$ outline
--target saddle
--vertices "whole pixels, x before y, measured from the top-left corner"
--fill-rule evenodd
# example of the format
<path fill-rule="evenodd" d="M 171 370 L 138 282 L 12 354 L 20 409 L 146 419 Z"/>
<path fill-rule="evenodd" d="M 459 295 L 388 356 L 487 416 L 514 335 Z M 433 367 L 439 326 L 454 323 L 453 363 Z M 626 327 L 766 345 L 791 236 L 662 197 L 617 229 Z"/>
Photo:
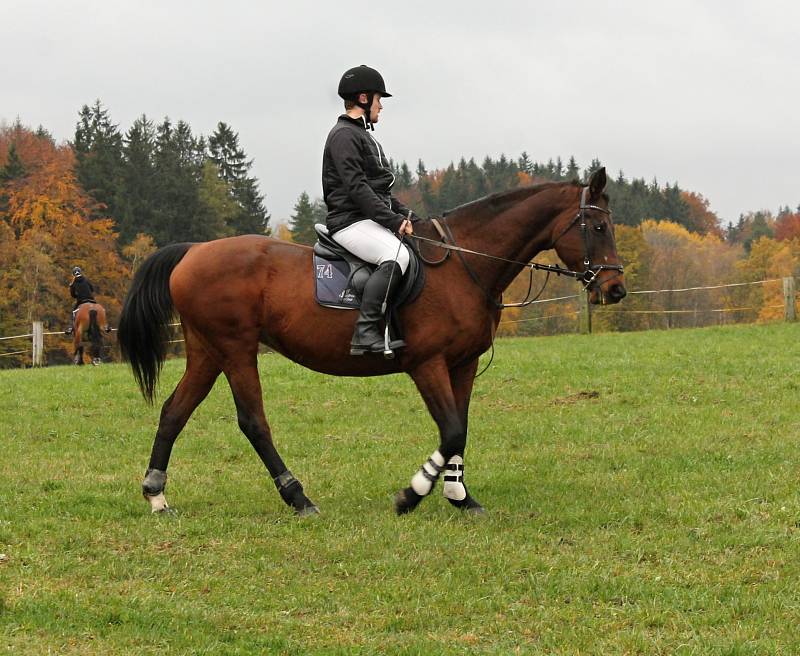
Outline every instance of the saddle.
<path fill-rule="evenodd" d="M 345 249 L 330 236 L 326 226 L 322 224 L 315 224 L 318 241 L 313 245 L 314 254 L 313 258 L 315 283 L 315 297 L 317 302 L 324 307 L 340 309 L 359 309 L 364 285 L 376 266 L 360 259 Z M 391 301 L 390 310 L 398 308 L 415 300 L 424 286 L 424 269 L 414 246 L 404 242 L 409 251 L 410 257 L 409 267 L 403 277 L 403 283 Z"/>

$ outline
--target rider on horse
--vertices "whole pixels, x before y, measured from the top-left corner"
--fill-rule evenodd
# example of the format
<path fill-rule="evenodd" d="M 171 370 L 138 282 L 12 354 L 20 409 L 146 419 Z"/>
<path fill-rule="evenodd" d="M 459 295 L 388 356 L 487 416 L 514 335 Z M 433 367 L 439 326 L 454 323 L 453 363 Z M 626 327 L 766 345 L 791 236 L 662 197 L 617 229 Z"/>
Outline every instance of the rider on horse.
<path fill-rule="evenodd" d="M 73 334 L 74 328 L 74 318 L 78 308 L 81 304 L 89 302 L 95 303 L 94 295 L 95 289 L 91 282 L 84 276 L 82 270 L 79 266 L 75 266 L 72 270 L 73 279 L 69 286 L 71 296 L 76 299 L 72 314 L 70 327 L 64 333 L 68 335 Z"/>
<path fill-rule="evenodd" d="M 395 179 L 384 151 L 371 133 L 382 109 L 381 98 L 390 97 L 380 72 L 363 65 L 345 71 L 340 81 L 337 94 L 343 99 L 346 112 L 340 116 L 327 137 L 323 157 L 322 178 L 324 199 L 328 209 L 326 224 L 333 239 L 362 260 L 378 265 L 364 286 L 360 311 L 351 342 L 351 355 L 384 352 L 384 339 L 380 329 L 383 302 L 395 293 L 409 264 L 409 253 L 397 237 L 413 233 L 412 222 L 420 218 L 390 194 Z M 406 345 L 399 340 L 391 344 L 392 350 Z"/>

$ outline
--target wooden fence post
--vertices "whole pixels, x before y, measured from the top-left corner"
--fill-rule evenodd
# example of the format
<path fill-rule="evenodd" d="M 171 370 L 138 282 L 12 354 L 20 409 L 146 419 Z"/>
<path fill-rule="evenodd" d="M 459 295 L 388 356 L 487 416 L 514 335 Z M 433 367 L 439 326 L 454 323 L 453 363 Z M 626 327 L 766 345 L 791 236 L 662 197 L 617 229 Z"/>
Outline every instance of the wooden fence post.
<path fill-rule="evenodd" d="M 795 321 L 797 317 L 796 312 L 795 298 L 796 296 L 794 277 L 784 277 L 783 282 L 784 301 L 785 309 L 785 321 Z"/>
<path fill-rule="evenodd" d="M 43 323 L 40 321 L 33 321 L 32 340 L 32 366 L 36 367 L 43 366 Z"/>
<path fill-rule="evenodd" d="M 579 332 L 582 334 L 589 334 L 592 332 L 591 319 L 591 306 L 589 302 L 589 296 L 588 292 L 581 291 L 578 296 L 579 306 Z"/>

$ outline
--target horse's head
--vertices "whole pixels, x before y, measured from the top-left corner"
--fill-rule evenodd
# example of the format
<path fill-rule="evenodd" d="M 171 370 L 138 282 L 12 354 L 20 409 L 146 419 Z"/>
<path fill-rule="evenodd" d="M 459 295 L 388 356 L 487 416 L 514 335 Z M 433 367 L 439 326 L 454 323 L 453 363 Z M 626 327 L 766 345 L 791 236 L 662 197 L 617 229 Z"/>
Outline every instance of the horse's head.
<path fill-rule="evenodd" d="M 585 287 L 590 293 L 589 299 L 592 304 L 618 303 L 626 294 L 622 266 L 617 255 L 613 224 L 608 206 L 608 197 L 604 192 L 607 180 L 605 168 L 600 168 L 591 175 L 588 185 L 579 189 L 578 208 L 562 214 L 554 224 L 551 242 L 561 260 L 571 269 L 582 274 Z"/>

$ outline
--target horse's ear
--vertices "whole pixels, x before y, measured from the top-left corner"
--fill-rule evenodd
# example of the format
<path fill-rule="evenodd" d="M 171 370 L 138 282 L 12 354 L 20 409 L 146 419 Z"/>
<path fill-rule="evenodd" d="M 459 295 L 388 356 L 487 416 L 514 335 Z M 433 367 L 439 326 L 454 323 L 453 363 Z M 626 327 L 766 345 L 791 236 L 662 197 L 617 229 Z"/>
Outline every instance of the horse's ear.
<path fill-rule="evenodd" d="M 603 192 L 607 183 L 607 179 L 605 167 L 602 167 L 591 174 L 589 182 L 590 192 L 590 197 L 594 199 L 600 196 Z"/>

